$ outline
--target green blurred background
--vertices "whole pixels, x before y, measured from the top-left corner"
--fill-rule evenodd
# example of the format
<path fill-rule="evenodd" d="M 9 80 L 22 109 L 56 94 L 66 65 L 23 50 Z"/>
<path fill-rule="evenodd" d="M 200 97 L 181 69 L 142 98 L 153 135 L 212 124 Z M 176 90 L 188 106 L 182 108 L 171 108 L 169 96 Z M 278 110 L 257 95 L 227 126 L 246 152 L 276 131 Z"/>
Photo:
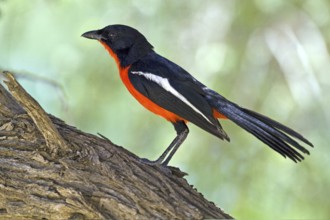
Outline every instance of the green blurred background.
<path fill-rule="evenodd" d="M 267 115 L 297 130 L 314 143 L 315 147 L 303 163 L 296 164 L 275 153 L 255 138 L 228 121 L 221 122 L 231 138 L 231 143 L 224 142 L 191 125 L 188 138 L 170 163 L 189 173 L 188 181 L 210 200 L 230 214 L 240 219 L 330 219 L 330 159 L 329 140 L 330 116 L 328 112 L 330 107 L 330 58 L 329 54 L 330 36 L 330 2 L 326 0 L 253 0 L 249 1 L 227 0 L 184 1 L 140 0 L 133 1 L 115 0 L 83 1 L 79 0 L 0 0 L 0 68 L 20 73 L 19 80 L 47 111 L 84 131 L 92 133 L 100 132 L 117 144 L 124 146 L 139 156 L 155 160 L 176 135 L 170 123 L 149 113 L 134 100 L 122 85 L 114 62 L 97 42 L 80 37 L 83 32 L 118 23 L 130 25 L 141 31 L 155 47 L 156 51 L 180 65 L 206 84 L 234 102 Z"/>

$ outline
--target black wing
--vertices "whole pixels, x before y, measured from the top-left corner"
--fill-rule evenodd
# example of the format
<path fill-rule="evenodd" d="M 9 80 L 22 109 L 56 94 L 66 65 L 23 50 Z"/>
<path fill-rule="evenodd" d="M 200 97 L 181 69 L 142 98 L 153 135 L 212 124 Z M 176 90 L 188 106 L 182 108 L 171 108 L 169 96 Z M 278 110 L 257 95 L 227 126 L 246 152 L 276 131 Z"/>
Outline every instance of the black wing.
<path fill-rule="evenodd" d="M 172 76 L 179 74 L 177 71 L 185 71 L 181 68 L 176 66 L 172 67 L 173 63 L 169 64 L 163 60 L 156 59 L 143 59 L 132 65 L 129 71 L 129 79 L 133 86 L 142 94 L 153 102 L 165 109 L 198 126 L 208 132 L 222 139 L 225 139 L 229 141 L 229 138 L 222 128 L 217 119 L 213 115 L 213 111 L 207 100 L 205 98 L 203 90 L 193 82 L 193 78 L 188 73 L 180 74 L 180 78 Z"/>

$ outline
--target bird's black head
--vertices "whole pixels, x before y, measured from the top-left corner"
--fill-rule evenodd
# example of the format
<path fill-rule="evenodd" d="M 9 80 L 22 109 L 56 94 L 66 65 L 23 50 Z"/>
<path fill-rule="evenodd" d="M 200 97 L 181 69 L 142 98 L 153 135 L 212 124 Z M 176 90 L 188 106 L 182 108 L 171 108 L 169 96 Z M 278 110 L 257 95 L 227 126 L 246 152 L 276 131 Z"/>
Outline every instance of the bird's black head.
<path fill-rule="evenodd" d="M 141 33 L 135 29 L 131 27 L 123 25 L 109 25 L 102 29 L 91 31 L 86 32 L 81 36 L 91 39 L 95 39 L 99 41 L 107 47 L 112 50 L 110 53 L 114 53 L 118 57 L 121 67 L 125 67 L 135 62 L 142 57 L 149 53 L 153 51 L 153 47 Z"/>

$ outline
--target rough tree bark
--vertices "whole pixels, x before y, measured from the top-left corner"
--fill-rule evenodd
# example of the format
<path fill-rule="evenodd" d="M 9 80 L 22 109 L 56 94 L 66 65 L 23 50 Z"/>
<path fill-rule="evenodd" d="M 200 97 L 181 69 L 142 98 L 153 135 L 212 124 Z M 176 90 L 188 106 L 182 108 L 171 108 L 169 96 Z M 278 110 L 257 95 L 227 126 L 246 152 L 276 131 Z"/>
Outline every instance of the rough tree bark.
<path fill-rule="evenodd" d="M 183 177 L 183 173 L 176 168 L 152 166 L 140 163 L 135 155 L 103 138 L 80 131 L 74 127 L 68 125 L 59 119 L 46 113 L 34 99 L 19 85 L 11 74 L 7 72 L 5 74 L 8 91 L 0 83 L 0 219 L 134 219 L 194 219 L 213 218 L 226 219 L 233 218 L 207 200 L 191 186 L 187 182 Z"/>

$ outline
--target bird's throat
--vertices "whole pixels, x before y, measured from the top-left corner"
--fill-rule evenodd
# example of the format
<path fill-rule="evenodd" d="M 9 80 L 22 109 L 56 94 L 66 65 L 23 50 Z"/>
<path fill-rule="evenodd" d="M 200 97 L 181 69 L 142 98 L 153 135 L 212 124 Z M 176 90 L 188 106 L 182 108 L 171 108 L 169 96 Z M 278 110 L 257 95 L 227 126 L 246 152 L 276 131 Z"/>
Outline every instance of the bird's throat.
<path fill-rule="evenodd" d="M 101 41 L 99 41 L 104 47 L 108 52 L 114 59 L 119 70 L 119 72 L 122 68 L 120 61 L 118 57 L 114 52 L 105 42 Z"/>

